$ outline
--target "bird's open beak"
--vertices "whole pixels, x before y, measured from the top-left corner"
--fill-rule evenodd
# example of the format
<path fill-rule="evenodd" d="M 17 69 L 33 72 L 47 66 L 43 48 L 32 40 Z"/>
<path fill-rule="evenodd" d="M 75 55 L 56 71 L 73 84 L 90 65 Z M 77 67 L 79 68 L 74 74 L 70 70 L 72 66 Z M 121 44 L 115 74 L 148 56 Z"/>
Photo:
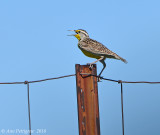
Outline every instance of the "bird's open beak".
<path fill-rule="evenodd" d="M 75 36 L 77 34 L 72 34 L 70 35 L 66 35 L 69 36 Z"/>
<path fill-rule="evenodd" d="M 75 36 L 77 34 L 72 34 L 70 35 L 66 35 L 69 36 Z M 76 31 L 74 30 L 67 30 L 70 31 Z"/>

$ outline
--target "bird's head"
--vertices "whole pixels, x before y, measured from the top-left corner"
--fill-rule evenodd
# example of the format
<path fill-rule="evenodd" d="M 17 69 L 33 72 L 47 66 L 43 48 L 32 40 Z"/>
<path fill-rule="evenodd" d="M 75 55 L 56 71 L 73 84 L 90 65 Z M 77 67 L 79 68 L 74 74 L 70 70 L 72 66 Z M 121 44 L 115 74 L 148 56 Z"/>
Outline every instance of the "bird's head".
<path fill-rule="evenodd" d="M 83 38 L 89 37 L 88 33 L 84 30 L 83 29 L 80 29 L 76 30 L 68 30 L 70 31 L 74 31 L 76 33 L 68 36 L 75 36 L 79 41 L 85 39 Z"/>

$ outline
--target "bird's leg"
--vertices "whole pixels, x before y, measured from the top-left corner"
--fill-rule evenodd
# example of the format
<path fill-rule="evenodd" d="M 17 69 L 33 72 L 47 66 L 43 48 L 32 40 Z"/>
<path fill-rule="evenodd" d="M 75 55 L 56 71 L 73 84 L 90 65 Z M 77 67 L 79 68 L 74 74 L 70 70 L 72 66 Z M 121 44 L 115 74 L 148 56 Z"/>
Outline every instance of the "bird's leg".
<path fill-rule="evenodd" d="M 103 58 L 104 60 L 104 56 L 101 56 L 100 58 L 95 61 L 91 63 L 87 63 L 87 65 L 91 65 L 89 67 L 91 70 L 93 68 L 93 64 L 97 62 L 102 60 Z"/>
<path fill-rule="evenodd" d="M 104 59 L 100 61 L 103 65 L 103 67 L 101 71 L 98 76 L 98 82 L 100 82 L 100 77 L 102 73 L 106 66 Z"/>

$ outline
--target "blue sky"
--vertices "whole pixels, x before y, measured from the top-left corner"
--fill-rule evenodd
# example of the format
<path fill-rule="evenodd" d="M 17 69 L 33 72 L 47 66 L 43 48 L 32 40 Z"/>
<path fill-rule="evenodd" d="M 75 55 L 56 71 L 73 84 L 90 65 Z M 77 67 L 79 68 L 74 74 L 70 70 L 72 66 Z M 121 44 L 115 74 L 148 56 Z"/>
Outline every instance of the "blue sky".
<path fill-rule="evenodd" d="M 107 67 L 102 75 L 106 78 L 118 79 L 132 81 L 160 81 L 160 66 L 159 62 L 160 56 L 159 52 L 160 48 L 160 42 L 159 38 L 160 32 L 160 1 L 156 0 L 138 0 L 130 1 L 124 0 L 120 1 L 116 0 L 108 1 L 109 0 L 75 1 L 72 0 L 68 1 L 35 0 L 33 1 L 29 0 L 25 1 L 15 0 L 0 1 L 0 56 L 1 60 L 0 75 L 0 82 L 20 81 L 41 79 L 71 74 L 75 74 L 75 64 L 85 64 L 95 60 L 85 57 L 77 47 L 77 39 L 66 36 L 72 33 L 66 30 L 83 28 L 89 33 L 90 37 L 104 44 L 110 49 L 126 59 L 128 64 L 115 60 L 106 60 Z M 76 94 L 76 88 L 75 77 L 68 78 L 44 82 L 40 83 L 30 84 L 31 121 L 33 130 L 42 129 L 46 129 L 46 134 L 59 135 L 78 135 L 77 99 Z M 159 127 L 160 123 L 160 97 L 160 85 L 140 84 L 124 84 L 124 106 L 125 128 L 125 133 L 129 135 L 152 135 L 150 134 L 159 135 L 160 131 Z M 22 85 L 0 85 L 0 129 L 10 130 L 21 129 L 28 129 L 27 91 L 26 86 Z M 101 135 L 121 135 L 121 115 L 120 92 L 120 85 L 112 82 L 103 81 L 98 84 L 99 92 L 99 102 Z M 97 63 L 98 74 L 102 67 L 102 63 Z"/>

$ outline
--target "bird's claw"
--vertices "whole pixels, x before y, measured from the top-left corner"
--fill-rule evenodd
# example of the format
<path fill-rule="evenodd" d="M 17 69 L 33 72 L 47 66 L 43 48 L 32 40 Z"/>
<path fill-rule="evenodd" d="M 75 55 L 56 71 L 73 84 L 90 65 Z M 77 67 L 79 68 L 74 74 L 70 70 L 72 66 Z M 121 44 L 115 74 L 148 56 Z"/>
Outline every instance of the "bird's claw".
<path fill-rule="evenodd" d="M 90 69 L 94 68 L 93 67 L 93 65 L 91 63 L 87 63 L 87 65 L 90 65 L 89 68 Z"/>
<path fill-rule="evenodd" d="M 97 82 L 102 82 L 100 76 L 97 77 Z"/>

